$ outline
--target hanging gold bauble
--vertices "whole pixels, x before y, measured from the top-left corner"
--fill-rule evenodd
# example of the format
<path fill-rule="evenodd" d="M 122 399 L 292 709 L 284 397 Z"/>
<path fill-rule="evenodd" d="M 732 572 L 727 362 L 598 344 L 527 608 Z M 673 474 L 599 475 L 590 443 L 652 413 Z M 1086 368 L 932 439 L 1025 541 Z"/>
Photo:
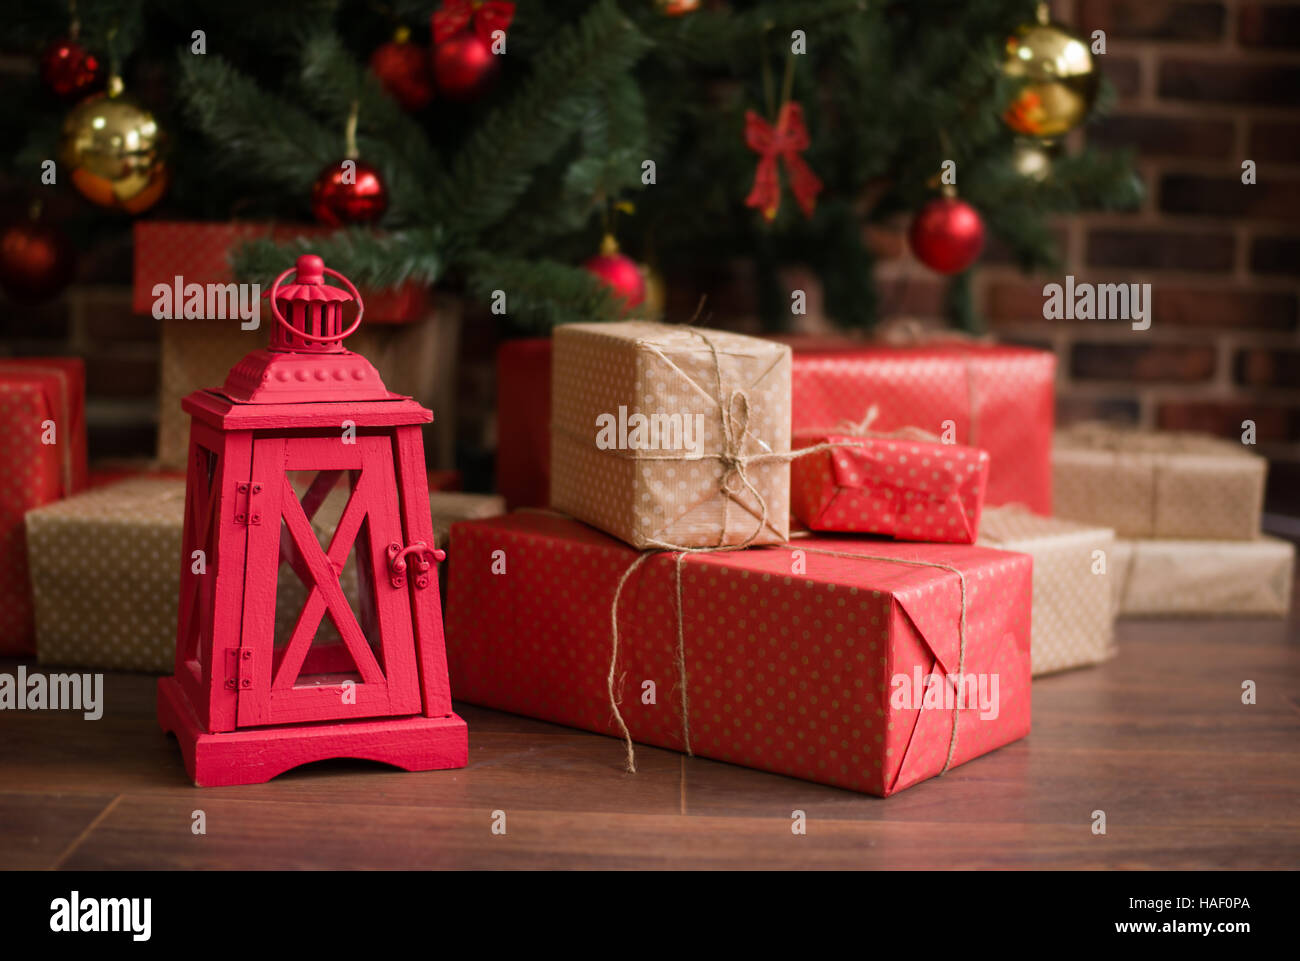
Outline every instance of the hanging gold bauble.
<path fill-rule="evenodd" d="M 166 190 L 169 180 L 169 170 L 163 155 L 165 137 L 152 112 L 122 91 L 120 79 L 112 78 L 107 92 L 91 96 L 74 107 L 65 119 L 58 148 L 59 165 L 79 192 L 97 206 L 138 214 L 154 205 Z"/>
<path fill-rule="evenodd" d="M 639 269 L 644 281 L 645 293 L 642 308 L 638 313 L 648 319 L 659 320 L 664 316 L 666 307 L 666 288 L 663 278 L 656 269 L 648 264 L 639 264 Z"/>
<path fill-rule="evenodd" d="M 1091 110 L 1097 94 L 1098 78 L 1092 54 L 1086 41 L 1058 23 L 1049 20 L 1045 4 L 1040 6 L 1038 21 L 1019 27 L 1006 43 L 1002 71 L 1007 77 L 1025 81 L 1016 99 L 1004 114 L 1004 121 L 1018 133 L 1045 139 L 1058 137 L 1081 123 Z"/>
<path fill-rule="evenodd" d="M 1013 148 L 1011 163 L 1013 169 L 1022 176 L 1040 182 L 1046 180 L 1052 169 L 1054 152 L 1050 144 L 1027 138 L 1017 138 Z"/>

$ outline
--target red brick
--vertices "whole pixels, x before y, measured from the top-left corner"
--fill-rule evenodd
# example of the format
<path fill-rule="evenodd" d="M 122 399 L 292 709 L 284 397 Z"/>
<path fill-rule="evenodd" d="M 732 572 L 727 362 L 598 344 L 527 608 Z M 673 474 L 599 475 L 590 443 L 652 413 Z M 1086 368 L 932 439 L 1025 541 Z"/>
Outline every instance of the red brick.
<path fill-rule="evenodd" d="M 1092 266 L 1131 269 L 1175 269 L 1201 271 L 1228 271 L 1233 267 L 1234 239 L 1229 233 L 1191 233 L 1175 230 L 1123 230 L 1106 228 L 1089 231 L 1087 245 L 1087 263 Z"/>
<path fill-rule="evenodd" d="M 1152 318 L 1157 324 L 1208 328 L 1223 327 L 1287 330 L 1296 328 L 1298 315 L 1297 295 L 1293 292 L 1270 292 L 1236 287 L 1210 289 L 1167 286 L 1163 284 L 1154 284 L 1152 290 L 1153 305 Z"/>
<path fill-rule="evenodd" d="M 1105 29 L 1108 38 L 1193 41 L 1213 41 L 1222 37 L 1226 18 L 1224 4 L 1209 2 L 1169 2 L 1165 0 L 1081 0 L 1074 22 L 1081 33 L 1089 34 L 1096 29 Z"/>
<path fill-rule="evenodd" d="M 1227 439 L 1240 441 L 1243 429 L 1241 425 L 1244 420 L 1253 420 L 1256 425 L 1256 438 L 1258 442 L 1279 442 L 1300 440 L 1300 409 L 1272 404 L 1228 401 L 1214 402 L 1180 401 L 1167 401 L 1160 404 L 1157 411 L 1157 425 L 1163 429 L 1204 431 Z"/>
<path fill-rule="evenodd" d="M 1160 209 L 1168 213 L 1291 221 L 1300 219 L 1300 179 L 1265 176 L 1254 184 L 1243 184 L 1240 176 L 1216 177 L 1182 174 L 1167 174 L 1160 179 Z"/>
<path fill-rule="evenodd" d="M 0 345 L 0 354 L 7 353 L 10 346 L 16 341 L 25 340 L 37 341 L 44 345 L 46 350 L 58 352 L 58 345 L 68 338 L 70 330 L 69 305 L 65 296 L 43 304 L 27 306 L 6 301 L 0 302 Z"/>
<path fill-rule="evenodd" d="M 1071 375 L 1078 379 L 1148 382 L 1199 382 L 1212 378 L 1216 362 L 1216 350 L 1211 344 L 1187 345 L 1162 343 L 1132 344 L 1099 343 L 1075 344 L 1070 361 Z"/>
<path fill-rule="evenodd" d="M 1147 114 L 1129 114 L 1104 117 L 1097 125 L 1088 127 L 1088 139 L 1093 144 L 1112 149 L 1132 147 L 1143 157 L 1187 157 L 1221 159 L 1230 157 L 1233 142 L 1234 126 L 1230 120 L 1210 120 L 1186 117 L 1171 117 Z"/>
<path fill-rule="evenodd" d="M 1300 276 L 1300 236 L 1263 236 L 1255 238 L 1251 246 L 1250 259 L 1251 271 L 1262 274 Z"/>
<path fill-rule="evenodd" d="M 880 318 L 891 319 L 902 316 L 939 318 L 943 316 L 946 291 L 946 283 L 920 278 L 909 277 L 879 282 L 878 287 L 879 298 L 878 305 Z"/>
<path fill-rule="evenodd" d="M 1288 107 L 1294 106 L 1296 91 L 1300 86 L 1300 67 L 1265 65 L 1186 59 L 1166 59 L 1161 64 L 1158 79 L 1158 92 L 1161 97 L 1202 102 L 1238 103 L 1259 106 L 1274 105 Z"/>
<path fill-rule="evenodd" d="M 990 285 L 986 296 L 985 315 L 992 323 L 1008 322 L 1013 324 L 1027 322 L 1042 322 L 1044 299 L 1042 291 L 1043 283 L 1023 282 L 998 282 Z"/>
<path fill-rule="evenodd" d="M 1254 159 L 1258 164 L 1263 162 L 1300 163 L 1300 124 L 1284 122 L 1255 122 L 1251 127 L 1247 159 Z"/>
<path fill-rule="evenodd" d="M 1234 366 L 1236 380 L 1243 385 L 1258 387 L 1300 388 L 1300 350 L 1251 348 L 1239 351 L 1236 356 Z"/>
<path fill-rule="evenodd" d="M 161 332 L 161 322 L 148 315 L 135 314 L 131 309 L 129 289 L 125 289 L 125 296 L 101 295 L 93 291 L 80 291 L 82 326 L 83 332 L 94 346 L 128 342 L 157 342 Z"/>
<path fill-rule="evenodd" d="M 863 239 L 864 244 L 878 260 L 895 260 L 901 258 L 906 250 L 906 241 L 904 229 L 872 224 L 864 228 Z"/>
<path fill-rule="evenodd" d="M 1254 2 L 1242 4 L 1238 14 L 1238 39 L 1242 46 L 1255 47 L 1292 49 L 1300 48 L 1300 8 L 1290 5 Z"/>

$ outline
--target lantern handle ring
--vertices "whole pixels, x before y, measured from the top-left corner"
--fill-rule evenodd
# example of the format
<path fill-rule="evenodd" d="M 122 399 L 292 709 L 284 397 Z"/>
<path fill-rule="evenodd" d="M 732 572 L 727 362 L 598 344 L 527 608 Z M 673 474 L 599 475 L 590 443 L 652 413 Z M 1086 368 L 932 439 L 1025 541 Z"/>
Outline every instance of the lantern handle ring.
<path fill-rule="evenodd" d="M 289 324 L 278 308 L 276 294 L 280 285 L 288 275 L 298 270 L 296 264 L 280 274 L 273 283 L 269 296 L 273 315 L 277 322 L 292 335 L 313 342 L 340 342 L 355 332 L 361 324 L 364 312 L 364 304 L 356 287 L 349 279 L 336 270 L 322 265 L 321 269 L 323 273 L 331 275 L 341 281 L 352 295 L 358 306 L 358 313 L 351 326 L 341 333 L 329 335 L 314 335 L 298 329 Z"/>

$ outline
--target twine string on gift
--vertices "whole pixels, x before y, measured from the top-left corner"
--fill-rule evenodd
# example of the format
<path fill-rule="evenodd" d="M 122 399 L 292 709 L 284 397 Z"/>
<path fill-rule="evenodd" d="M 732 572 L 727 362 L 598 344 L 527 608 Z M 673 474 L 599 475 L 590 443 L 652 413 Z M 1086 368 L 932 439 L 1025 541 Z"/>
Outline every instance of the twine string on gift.
<path fill-rule="evenodd" d="M 843 420 L 832 430 L 824 433 L 840 433 L 854 436 L 936 443 L 942 443 L 940 436 L 917 426 L 906 426 L 890 431 L 871 431 L 871 426 L 881 413 L 878 404 L 871 404 L 867 410 L 860 421 Z"/>

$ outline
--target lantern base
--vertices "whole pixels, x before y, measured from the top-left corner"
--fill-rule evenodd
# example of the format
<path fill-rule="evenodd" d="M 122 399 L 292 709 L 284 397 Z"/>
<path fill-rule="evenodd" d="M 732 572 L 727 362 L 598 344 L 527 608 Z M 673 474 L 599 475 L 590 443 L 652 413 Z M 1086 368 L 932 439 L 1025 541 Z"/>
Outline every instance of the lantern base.
<path fill-rule="evenodd" d="M 464 767 L 468 760 L 467 725 L 455 714 L 439 717 L 421 716 L 321 723 L 298 726 L 258 728 L 213 734 L 203 730 L 180 684 L 171 676 L 159 679 L 157 710 L 162 731 L 177 735 L 186 769 L 197 787 L 263 783 L 295 767 L 324 759 L 345 758 L 380 761 L 411 772 Z"/>

